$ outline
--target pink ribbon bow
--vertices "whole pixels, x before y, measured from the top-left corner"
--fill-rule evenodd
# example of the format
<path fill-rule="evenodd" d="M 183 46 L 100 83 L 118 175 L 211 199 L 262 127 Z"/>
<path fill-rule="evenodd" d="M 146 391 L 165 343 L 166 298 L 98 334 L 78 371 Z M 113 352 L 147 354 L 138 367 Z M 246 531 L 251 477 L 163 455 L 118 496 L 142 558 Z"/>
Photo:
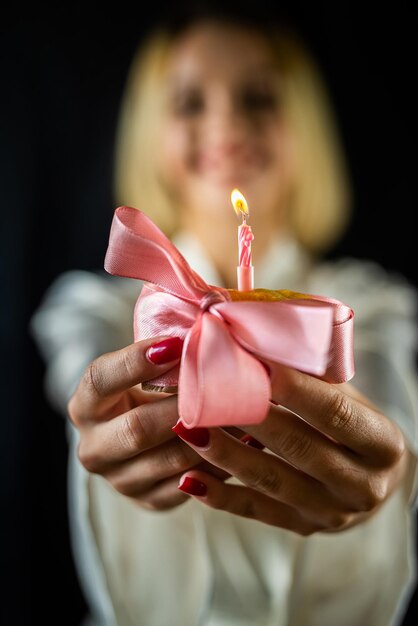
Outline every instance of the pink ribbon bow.
<path fill-rule="evenodd" d="M 173 244 L 144 213 L 134 208 L 119 207 L 114 214 L 104 268 L 111 274 L 145 280 L 134 311 L 134 335 L 136 340 L 165 335 L 183 337 L 184 343 L 180 364 L 165 375 L 150 382 L 167 390 L 178 385 L 178 407 L 181 418 L 187 427 L 241 425 L 259 423 L 265 418 L 269 409 L 271 388 L 268 373 L 259 359 L 275 361 L 335 383 L 349 380 L 354 374 L 353 347 L 353 311 L 337 300 L 316 296 L 280 301 L 232 301 L 228 290 L 207 284 L 191 267 Z"/>

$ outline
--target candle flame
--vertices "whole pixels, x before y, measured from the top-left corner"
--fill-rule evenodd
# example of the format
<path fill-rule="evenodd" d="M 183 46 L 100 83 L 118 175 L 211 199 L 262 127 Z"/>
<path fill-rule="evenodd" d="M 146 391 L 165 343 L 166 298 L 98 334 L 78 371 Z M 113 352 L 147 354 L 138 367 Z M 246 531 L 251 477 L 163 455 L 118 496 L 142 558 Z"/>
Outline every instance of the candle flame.
<path fill-rule="evenodd" d="M 241 212 L 244 218 L 249 216 L 249 212 L 248 205 L 243 194 L 239 190 L 235 188 L 231 193 L 231 199 L 232 205 L 238 217 Z"/>

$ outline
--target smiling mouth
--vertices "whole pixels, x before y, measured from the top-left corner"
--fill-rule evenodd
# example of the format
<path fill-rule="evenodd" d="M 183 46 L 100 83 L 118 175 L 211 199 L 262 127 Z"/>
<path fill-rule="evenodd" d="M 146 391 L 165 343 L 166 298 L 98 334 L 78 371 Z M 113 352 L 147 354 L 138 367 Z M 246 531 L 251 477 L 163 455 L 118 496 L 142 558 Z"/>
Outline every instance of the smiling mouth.
<path fill-rule="evenodd" d="M 242 179 L 260 172 L 267 166 L 267 159 L 262 156 L 258 151 L 252 151 L 246 150 L 234 155 L 229 155 L 207 152 L 200 154 L 196 160 L 195 167 L 196 171 L 201 175 L 220 180 L 233 180 L 238 178 Z"/>

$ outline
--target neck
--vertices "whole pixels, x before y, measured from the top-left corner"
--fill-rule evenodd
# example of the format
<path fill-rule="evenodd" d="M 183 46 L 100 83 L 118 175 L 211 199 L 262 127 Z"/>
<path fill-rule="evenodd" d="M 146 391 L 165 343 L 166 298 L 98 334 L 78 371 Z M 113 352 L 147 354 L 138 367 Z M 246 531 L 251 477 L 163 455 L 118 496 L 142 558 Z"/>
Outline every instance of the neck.
<path fill-rule="evenodd" d="M 204 220 L 201 215 L 190 214 L 182 216 L 181 227 L 185 230 L 193 233 L 205 250 L 209 258 L 215 267 L 225 286 L 229 288 L 237 288 L 237 277 L 236 268 L 238 264 L 238 221 L 233 214 L 231 218 L 222 219 L 222 227 L 220 227 L 219 220 Z M 279 228 L 279 223 L 274 227 L 270 220 L 261 220 L 251 219 L 250 223 L 255 237 L 252 246 L 252 262 L 255 267 L 260 262 L 271 243 Z"/>

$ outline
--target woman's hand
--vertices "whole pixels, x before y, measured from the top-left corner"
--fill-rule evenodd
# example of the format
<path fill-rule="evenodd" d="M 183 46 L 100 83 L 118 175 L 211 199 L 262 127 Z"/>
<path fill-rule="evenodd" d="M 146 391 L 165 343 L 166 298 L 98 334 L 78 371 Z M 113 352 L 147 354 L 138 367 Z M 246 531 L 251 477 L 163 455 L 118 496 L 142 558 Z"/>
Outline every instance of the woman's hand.
<path fill-rule="evenodd" d="M 375 408 L 349 384 L 333 385 L 277 364 L 269 363 L 271 371 L 272 401 L 278 406 L 272 406 L 266 419 L 259 425 L 241 427 L 265 446 L 266 451 L 246 446 L 221 429 L 186 429 L 180 421 L 174 431 L 186 442 L 192 436 L 201 445 L 189 444 L 202 458 L 238 479 L 243 485 L 225 483 L 201 471 L 187 471 L 180 480 L 179 489 L 196 497 L 208 506 L 308 535 L 317 531 L 336 531 L 345 529 L 363 521 L 376 511 L 397 487 L 405 474 L 408 458 L 408 454 L 403 436 L 399 428 Z"/>
<path fill-rule="evenodd" d="M 163 510 L 176 506 L 187 500 L 187 496 L 177 489 L 179 479 L 184 471 L 196 466 L 210 470 L 209 464 L 203 463 L 200 455 L 179 439 L 171 430 L 178 419 L 176 395 L 146 392 L 141 390 L 139 383 L 155 378 L 172 368 L 179 361 L 183 342 L 177 338 L 160 337 L 137 342 L 121 350 L 101 356 L 88 366 L 68 406 L 69 417 L 80 432 L 79 457 L 81 462 L 88 471 L 103 475 L 117 491 L 132 498 L 141 505 L 147 508 Z M 214 470 L 219 477 L 225 478 L 225 473 Z"/>

